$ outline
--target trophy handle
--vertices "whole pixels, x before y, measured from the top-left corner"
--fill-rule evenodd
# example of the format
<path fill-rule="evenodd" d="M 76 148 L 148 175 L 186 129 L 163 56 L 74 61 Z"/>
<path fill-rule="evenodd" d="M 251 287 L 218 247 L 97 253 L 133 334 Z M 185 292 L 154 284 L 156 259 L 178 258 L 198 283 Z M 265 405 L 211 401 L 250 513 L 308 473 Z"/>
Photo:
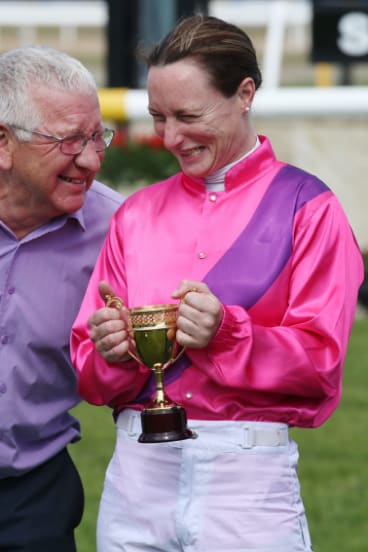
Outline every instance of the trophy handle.
<path fill-rule="evenodd" d="M 179 359 L 184 352 L 185 351 L 185 347 L 182 347 L 178 353 L 175 358 L 171 359 L 172 360 L 168 362 L 171 364 L 173 363 L 178 359 Z"/>
<path fill-rule="evenodd" d="M 122 299 L 117 296 L 112 296 L 108 294 L 106 294 L 104 298 L 105 300 L 105 306 L 109 308 L 114 307 L 120 310 L 124 308 L 126 308 Z"/>
<path fill-rule="evenodd" d="M 117 296 L 112 296 L 106 293 L 105 298 L 105 306 L 111 308 L 115 308 L 119 310 L 126 310 L 129 314 L 129 312 L 121 298 Z M 128 350 L 128 354 L 135 360 L 139 363 L 141 363 L 141 361 L 138 356 L 136 356 L 129 348 Z M 129 316 L 129 320 L 130 322 L 130 318 Z"/>

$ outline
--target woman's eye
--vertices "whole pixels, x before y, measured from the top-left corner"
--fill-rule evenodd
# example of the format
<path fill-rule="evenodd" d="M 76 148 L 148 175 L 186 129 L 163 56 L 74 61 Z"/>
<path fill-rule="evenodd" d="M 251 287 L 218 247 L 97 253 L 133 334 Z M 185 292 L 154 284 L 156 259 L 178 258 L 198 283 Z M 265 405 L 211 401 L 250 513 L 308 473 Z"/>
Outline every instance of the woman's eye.
<path fill-rule="evenodd" d="M 165 120 L 166 119 L 162 116 L 157 114 L 151 114 L 152 117 L 155 122 L 164 122 Z"/>
<path fill-rule="evenodd" d="M 178 117 L 179 120 L 187 122 L 192 122 L 196 120 L 196 117 L 193 115 L 182 115 Z"/>

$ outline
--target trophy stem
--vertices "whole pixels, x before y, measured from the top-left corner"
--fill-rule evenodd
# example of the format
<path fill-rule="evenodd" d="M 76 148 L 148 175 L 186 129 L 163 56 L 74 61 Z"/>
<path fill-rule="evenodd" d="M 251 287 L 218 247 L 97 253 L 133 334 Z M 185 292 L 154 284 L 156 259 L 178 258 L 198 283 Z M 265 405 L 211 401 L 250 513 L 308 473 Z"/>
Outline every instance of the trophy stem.
<path fill-rule="evenodd" d="M 163 365 L 160 363 L 155 363 L 153 367 L 153 371 L 155 379 L 156 389 L 156 395 L 154 401 L 154 406 L 160 408 L 164 408 L 172 402 L 168 400 L 165 394 L 164 387 L 164 374 Z"/>
<path fill-rule="evenodd" d="M 156 385 L 156 394 L 154 400 L 148 405 L 144 409 L 141 414 L 142 432 L 137 441 L 143 443 L 154 443 L 174 441 L 193 438 L 193 434 L 191 430 L 187 428 L 187 421 L 185 409 L 171 401 L 164 392 L 164 379 L 163 377 L 165 365 L 161 363 L 155 363 L 152 368 L 154 374 Z"/>

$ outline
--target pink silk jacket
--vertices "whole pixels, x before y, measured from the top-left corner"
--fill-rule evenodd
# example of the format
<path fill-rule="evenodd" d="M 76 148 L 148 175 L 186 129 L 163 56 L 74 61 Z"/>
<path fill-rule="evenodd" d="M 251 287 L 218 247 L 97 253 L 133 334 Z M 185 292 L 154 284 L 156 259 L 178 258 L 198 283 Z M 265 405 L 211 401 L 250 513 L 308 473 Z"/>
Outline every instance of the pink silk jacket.
<path fill-rule="evenodd" d="M 322 424 L 335 409 L 341 396 L 343 363 L 354 318 L 358 289 L 363 277 L 362 257 L 346 217 L 336 197 L 327 186 L 315 177 L 295 167 L 278 161 L 267 138 L 260 137 L 262 144 L 257 150 L 227 172 L 224 192 L 207 192 L 203 181 L 194 181 L 181 173 L 138 191 L 126 200 L 114 217 L 72 331 L 71 344 L 72 359 L 78 373 L 80 395 L 89 403 L 112 406 L 116 413 L 127 407 L 141 410 L 154 391 L 152 371 L 133 360 L 123 363 L 106 363 L 90 342 L 87 321 L 92 312 L 104 306 L 97 289 L 99 280 L 107 280 L 129 308 L 146 305 L 173 302 L 171 295 L 182 279 L 204 281 L 223 304 L 224 314 L 222 324 L 206 349 L 189 350 L 165 371 L 166 389 L 170 398 L 185 407 L 189 419 L 270 421 L 287 423 L 291 426 L 312 427 Z"/>

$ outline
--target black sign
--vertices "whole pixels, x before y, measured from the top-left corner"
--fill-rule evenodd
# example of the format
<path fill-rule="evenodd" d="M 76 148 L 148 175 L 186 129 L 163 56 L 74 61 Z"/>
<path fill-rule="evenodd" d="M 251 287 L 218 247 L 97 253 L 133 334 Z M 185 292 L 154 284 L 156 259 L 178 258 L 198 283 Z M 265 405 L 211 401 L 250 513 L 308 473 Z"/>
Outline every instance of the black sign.
<path fill-rule="evenodd" d="M 343 63 L 368 62 L 368 0 L 314 0 L 313 5 L 312 36 L 312 61 L 319 62 L 336 62 Z"/>

